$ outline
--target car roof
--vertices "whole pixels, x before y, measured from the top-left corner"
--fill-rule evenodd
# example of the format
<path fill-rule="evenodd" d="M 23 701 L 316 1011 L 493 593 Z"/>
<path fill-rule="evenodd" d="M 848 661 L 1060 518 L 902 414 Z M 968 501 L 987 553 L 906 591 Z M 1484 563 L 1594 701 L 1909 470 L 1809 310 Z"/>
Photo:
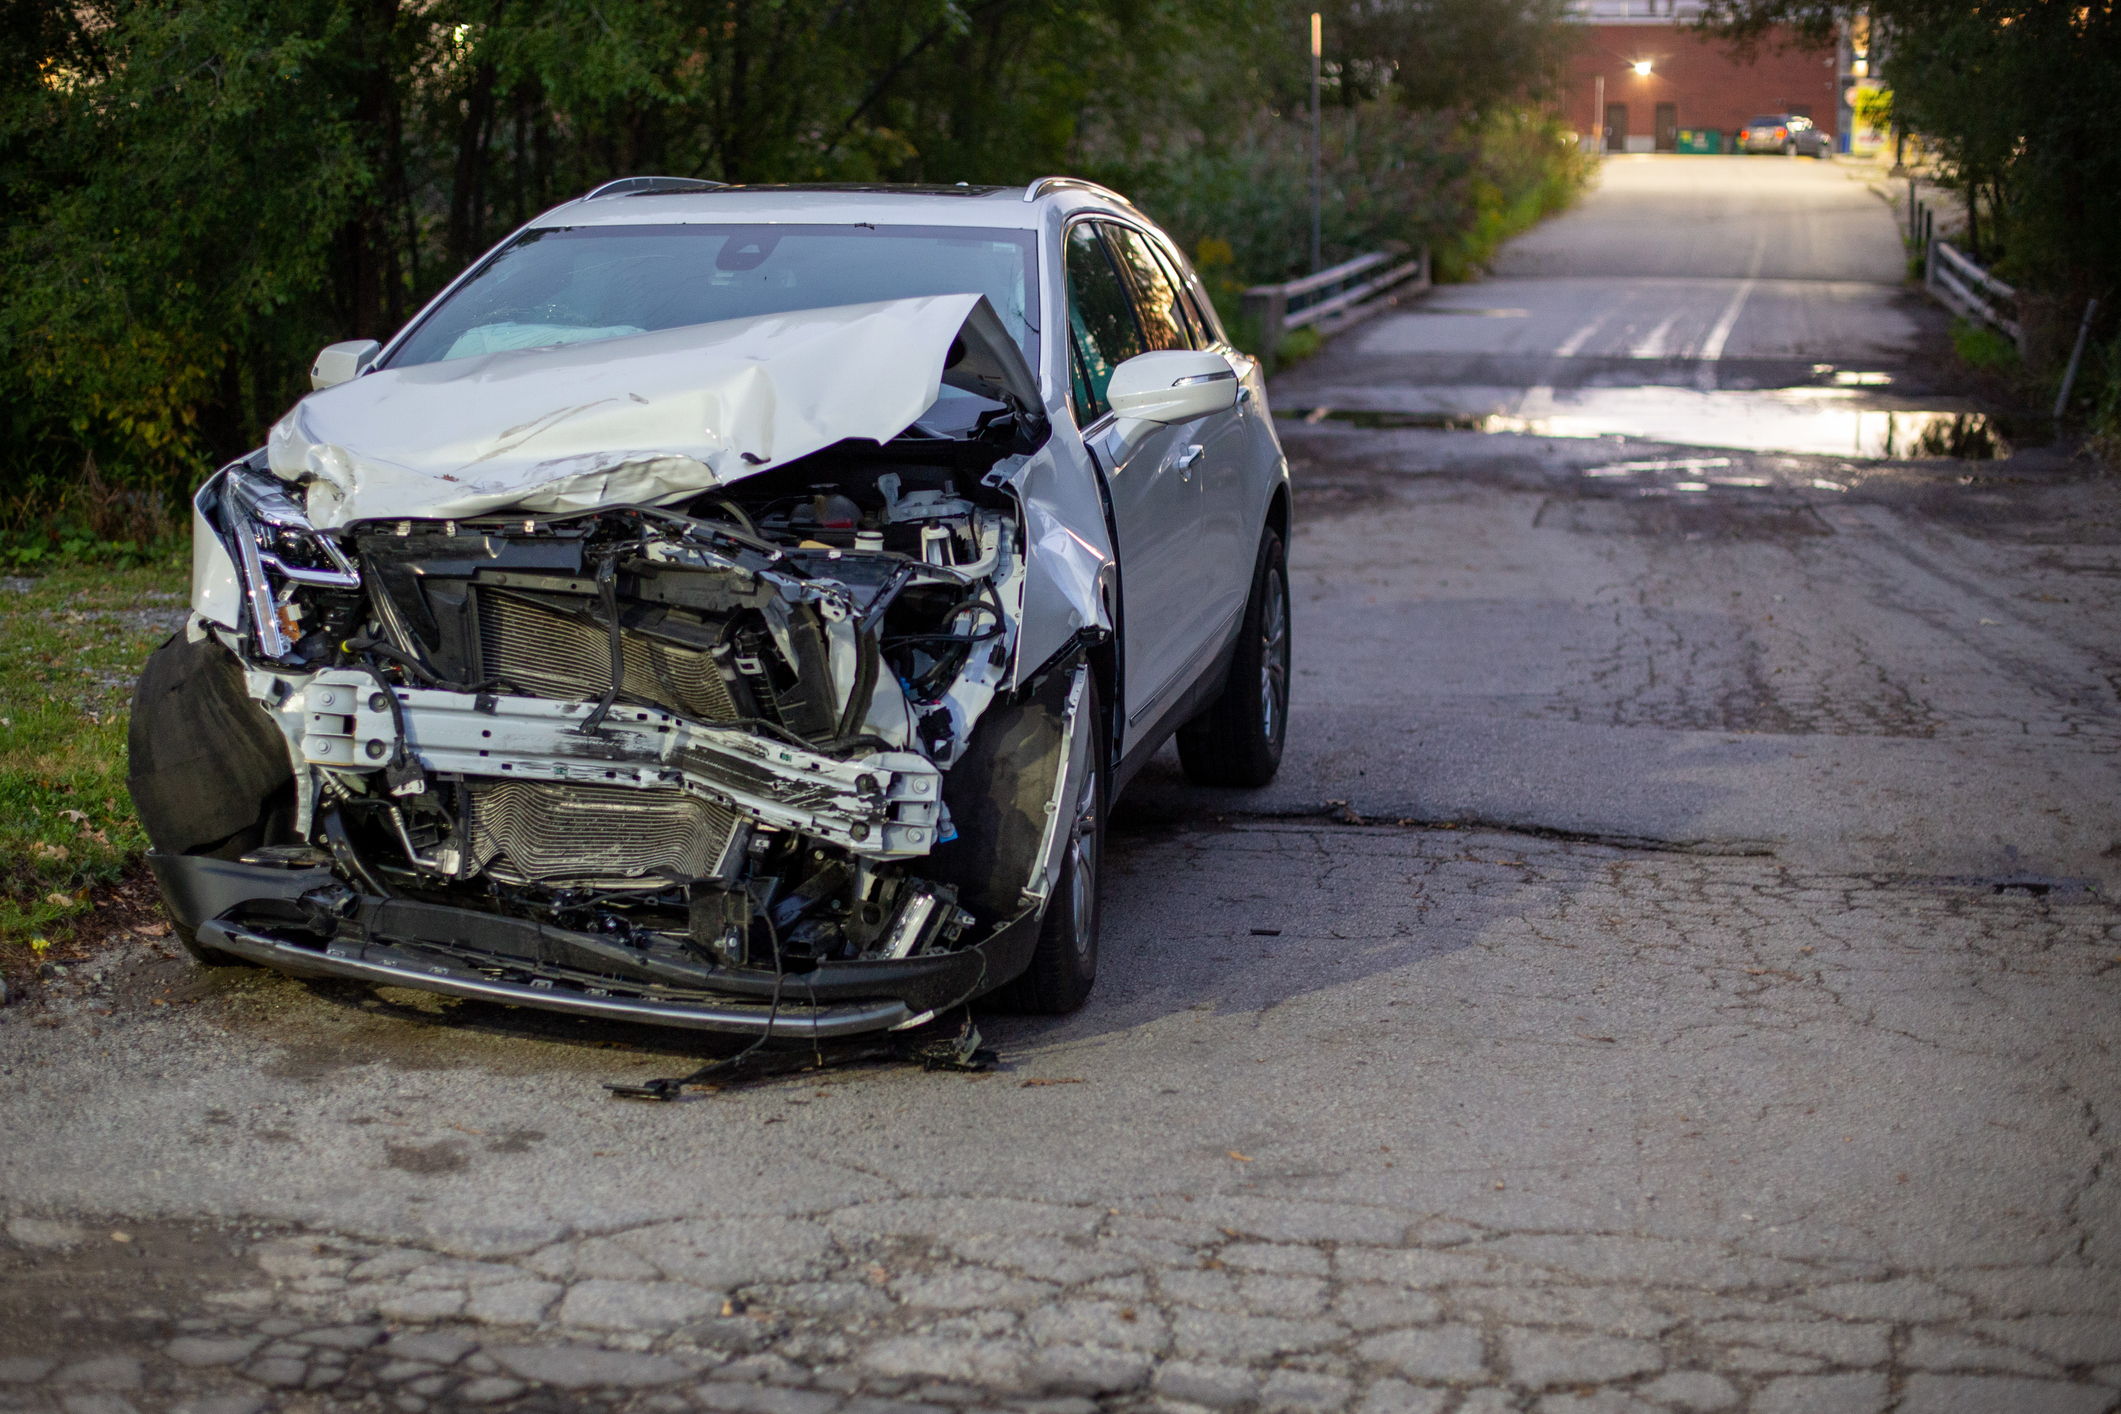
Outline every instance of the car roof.
<path fill-rule="evenodd" d="M 894 184 L 691 185 L 681 188 L 670 179 L 634 178 L 614 182 L 533 218 L 529 228 L 671 224 L 745 223 L 830 224 L 881 221 L 896 225 L 1038 228 L 1056 207 L 1071 209 L 1087 206 L 1137 216 L 1126 199 L 1086 182 L 1048 177 L 1024 187 Z"/>

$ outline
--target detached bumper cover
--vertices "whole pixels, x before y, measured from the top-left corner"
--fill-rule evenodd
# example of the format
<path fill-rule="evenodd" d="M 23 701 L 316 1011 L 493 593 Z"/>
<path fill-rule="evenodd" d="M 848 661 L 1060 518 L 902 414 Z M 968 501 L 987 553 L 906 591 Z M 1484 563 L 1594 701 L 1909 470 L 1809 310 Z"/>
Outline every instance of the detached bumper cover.
<path fill-rule="evenodd" d="M 362 898 L 349 916 L 326 924 L 303 916 L 302 895 L 335 882 L 328 870 L 287 870 L 195 856 L 149 855 L 179 922 L 195 930 L 200 945 L 299 977 L 333 977 L 599 1018 L 712 1031 L 821 1039 L 882 1031 L 977 996 L 1021 973 L 1036 943 L 1038 919 L 1030 913 L 1002 926 L 976 946 L 900 959 L 825 963 L 808 972 L 790 972 L 779 982 L 779 1005 L 774 1006 L 775 976 L 755 969 L 719 970 L 701 985 L 673 986 L 584 970 L 602 956 L 626 966 L 612 941 L 493 914 L 398 899 Z"/>

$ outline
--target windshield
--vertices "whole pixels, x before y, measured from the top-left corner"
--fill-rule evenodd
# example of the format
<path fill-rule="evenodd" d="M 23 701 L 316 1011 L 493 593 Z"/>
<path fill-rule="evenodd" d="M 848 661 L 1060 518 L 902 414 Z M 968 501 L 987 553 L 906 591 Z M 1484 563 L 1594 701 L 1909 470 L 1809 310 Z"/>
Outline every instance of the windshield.
<path fill-rule="evenodd" d="M 1752 126 L 1761 127 L 1785 126 L 1785 120 L 1782 116 L 1770 115 L 1768 116 L 1758 116 L 1752 120 Z"/>
<path fill-rule="evenodd" d="M 416 327 L 386 363 L 394 368 L 512 350 L 584 342 L 743 317 L 929 295 L 984 294 L 1036 368 L 1037 289 L 1032 277 L 1035 233 L 1018 229 L 892 226 L 670 224 L 549 228 L 528 231 L 497 253 Z"/>

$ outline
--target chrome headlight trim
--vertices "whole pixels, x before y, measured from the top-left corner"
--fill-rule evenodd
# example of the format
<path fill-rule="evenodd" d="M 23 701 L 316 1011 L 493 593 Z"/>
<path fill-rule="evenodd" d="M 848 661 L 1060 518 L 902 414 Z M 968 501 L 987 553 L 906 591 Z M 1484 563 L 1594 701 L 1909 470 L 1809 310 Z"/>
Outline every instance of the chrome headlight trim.
<path fill-rule="evenodd" d="M 268 570 L 291 584 L 355 590 L 362 584 L 359 572 L 331 537 L 318 530 L 276 477 L 254 471 L 239 463 L 222 472 L 222 531 L 240 567 L 260 649 L 270 659 L 286 656 L 292 646 L 279 621 L 278 604 Z M 290 564 L 280 552 L 281 538 L 290 534 L 321 552 L 330 569 Z"/>

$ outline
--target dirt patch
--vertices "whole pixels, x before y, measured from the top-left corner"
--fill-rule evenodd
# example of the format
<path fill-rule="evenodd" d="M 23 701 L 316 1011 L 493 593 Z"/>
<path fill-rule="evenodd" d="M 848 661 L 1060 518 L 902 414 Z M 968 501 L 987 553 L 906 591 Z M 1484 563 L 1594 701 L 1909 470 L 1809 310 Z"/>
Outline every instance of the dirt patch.
<path fill-rule="evenodd" d="M 1535 516 L 1534 525 L 1585 534 L 1632 535 L 1692 540 L 1779 541 L 1830 536 L 1834 532 L 1809 505 L 1764 504 L 1748 499 L 1695 495 L 1646 497 L 1638 499 L 1548 498 Z"/>
<path fill-rule="evenodd" d="M 53 1356 L 77 1350 L 105 1351 L 113 1344 L 167 1339 L 175 1319 L 193 1312 L 201 1291 L 238 1289 L 270 1284 L 247 1255 L 248 1240 L 264 1231 L 208 1223 L 125 1220 L 118 1225 L 18 1218 L 8 1225 L 9 1238 L 0 1241 L 0 1356 Z"/>
<path fill-rule="evenodd" d="M 462 1141 L 444 1139 L 428 1145 L 385 1143 L 387 1167 L 422 1176 L 437 1176 L 460 1172 L 470 1164 Z"/>
<path fill-rule="evenodd" d="M 90 892 L 91 911 L 69 930 L 55 929 L 48 948 L 41 955 L 26 948 L 0 950 L 0 964 L 9 1003 L 36 1002 L 51 984 L 103 968 L 113 1004 L 146 1005 L 191 972 L 189 961 L 171 933 L 151 871 L 143 861 L 135 861 L 115 883 L 94 886 Z M 134 944 L 144 944 L 144 956 L 127 958 L 121 965 L 112 957 Z"/>

